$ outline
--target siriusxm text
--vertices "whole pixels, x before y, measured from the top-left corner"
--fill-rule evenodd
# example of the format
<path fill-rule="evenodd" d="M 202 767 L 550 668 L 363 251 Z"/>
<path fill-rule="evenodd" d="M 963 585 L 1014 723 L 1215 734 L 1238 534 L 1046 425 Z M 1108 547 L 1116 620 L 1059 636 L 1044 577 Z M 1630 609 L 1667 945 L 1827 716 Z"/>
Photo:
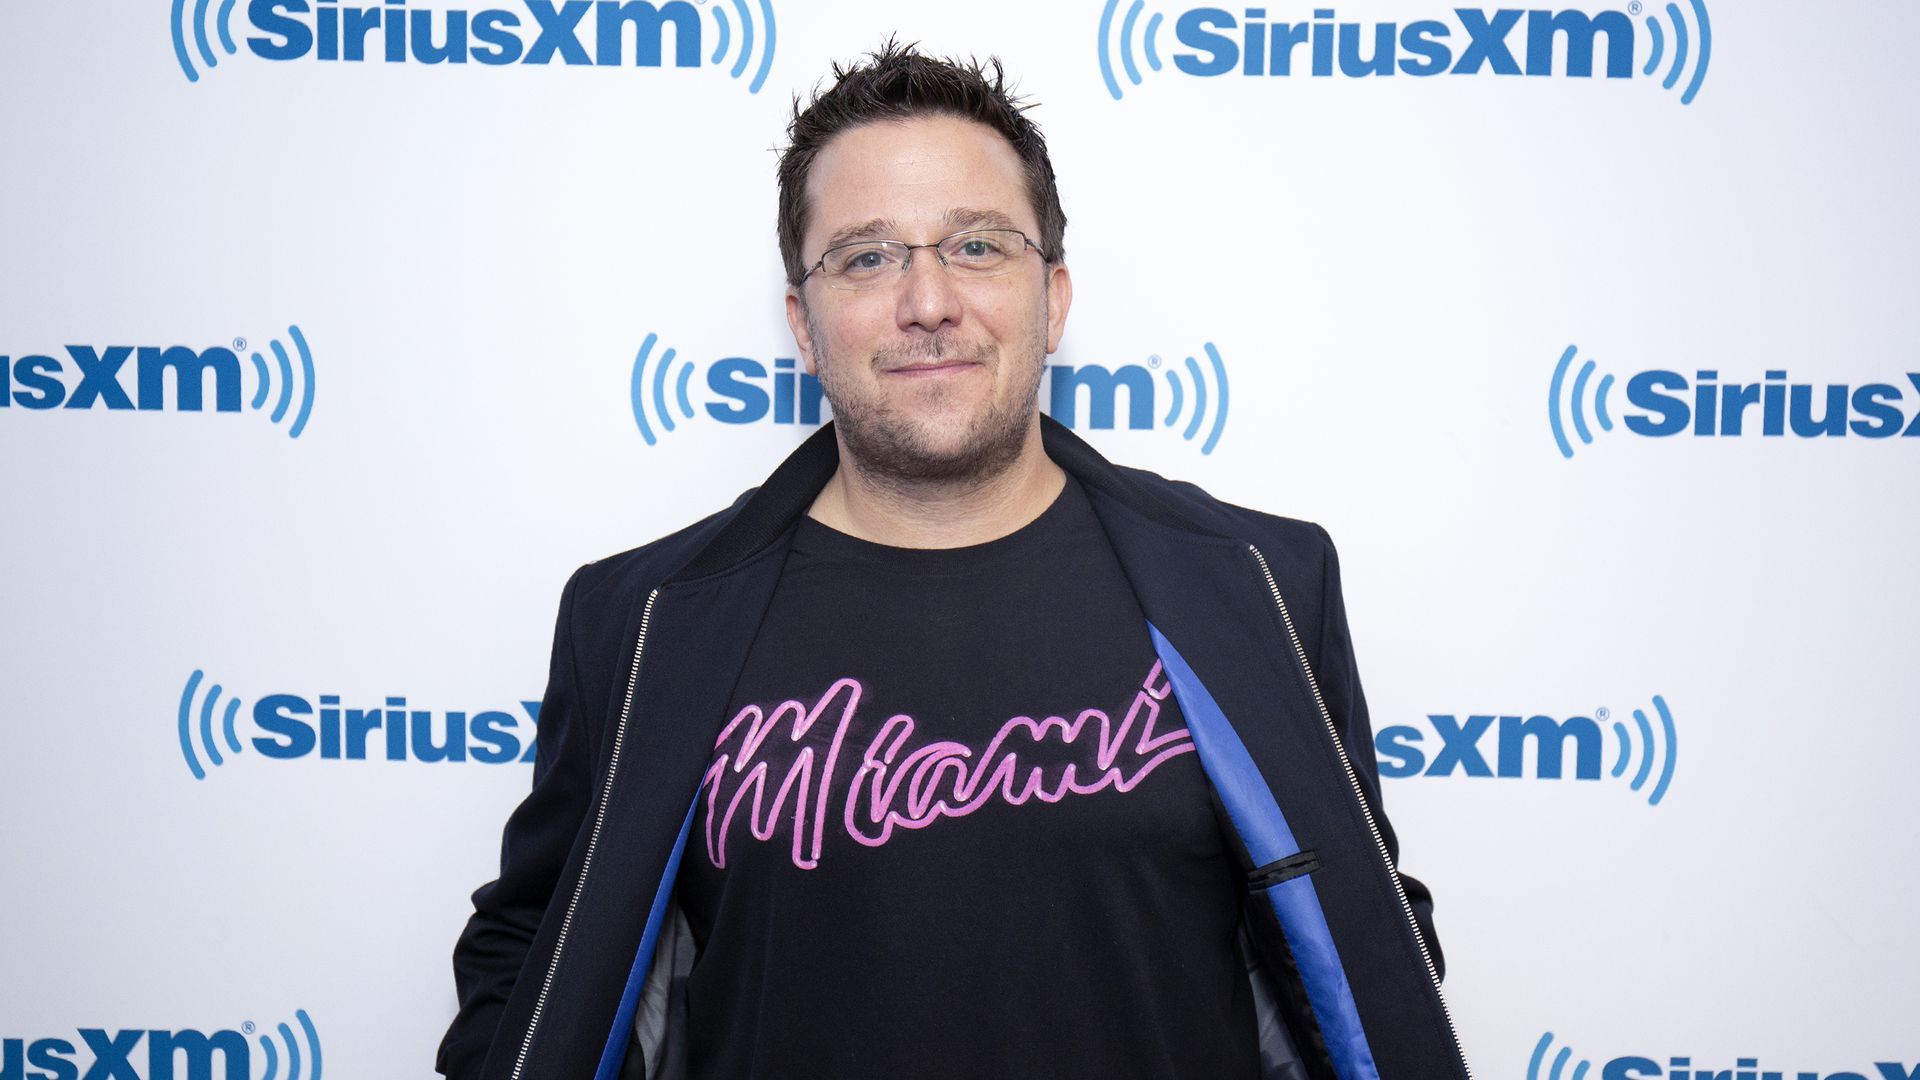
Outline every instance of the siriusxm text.
<path fill-rule="evenodd" d="M 1111 368 L 1098 364 L 1077 365 L 1057 364 L 1049 366 L 1049 416 L 1068 428 L 1079 427 L 1079 405 L 1083 396 L 1087 404 L 1086 428 L 1108 430 L 1115 426 L 1120 390 L 1126 391 L 1127 427 L 1133 430 L 1147 430 L 1155 425 L 1155 381 L 1151 369 L 1141 364 L 1122 364 Z"/>
<path fill-rule="evenodd" d="M 819 425 L 822 421 L 823 388 L 815 376 L 796 370 L 796 360 L 789 358 L 775 359 L 770 391 L 766 385 L 769 370 L 759 361 L 743 357 L 728 357 L 709 364 L 706 373 L 707 388 L 721 400 L 706 402 L 705 409 L 714 419 L 731 424 L 750 424 L 771 416 L 773 423 Z"/>
<path fill-rule="evenodd" d="M 1866 438 L 1920 437 L 1920 408 L 1913 409 L 1910 417 L 1900 404 L 1906 399 L 1903 387 L 1886 381 L 1858 385 L 1791 383 L 1786 370 L 1768 370 L 1758 383 L 1721 382 L 1718 370 L 1698 370 L 1691 381 L 1681 371 L 1649 370 L 1634 374 L 1625 385 L 1628 404 L 1644 412 L 1623 417 L 1628 430 L 1644 436 L 1672 436 L 1690 432 L 1695 436 L 1793 435 L 1801 438 L 1855 436 Z M 1906 381 L 1920 399 L 1920 373 L 1906 373 Z"/>
<path fill-rule="evenodd" d="M 1600 1080 L 1738 1080 L 1920 1080 L 1920 1064 L 1912 1067 L 1892 1062 L 1876 1063 L 1872 1074 L 1854 1071 L 1797 1070 L 1762 1068 L 1759 1057 L 1740 1057 L 1731 1069 L 1694 1065 L 1690 1057 L 1671 1057 L 1665 1066 L 1651 1057 L 1623 1056 L 1607 1062 L 1600 1072 Z"/>
<path fill-rule="evenodd" d="M 409 708 L 404 697 L 387 697 L 381 707 L 343 706 L 338 695 L 320 695 L 318 706 L 303 696 L 282 693 L 265 696 L 253 706 L 253 724 L 266 734 L 252 738 L 252 746 L 266 758 L 294 759 L 316 755 L 322 760 L 365 760 L 371 757 L 390 761 L 506 763 L 534 761 L 536 745 L 531 732 L 538 722 L 540 702 L 522 701 L 528 732 L 521 733 L 522 722 L 511 713 L 496 710 L 436 712 Z"/>
<path fill-rule="evenodd" d="M 174 1080 L 177 1076 L 185 1080 L 250 1080 L 253 1074 L 251 1049 L 247 1037 L 235 1030 L 221 1030 L 208 1034 L 194 1029 L 168 1030 L 78 1028 L 74 1038 L 54 1037 L 26 1040 L 8 1037 L 0 1047 L 0 1080 Z"/>
<path fill-rule="evenodd" d="M 1313 8 L 1311 21 L 1270 21 L 1265 7 L 1246 7 L 1237 12 L 1218 6 L 1187 9 L 1175 22 L 1175 39 L 1192 51 L 1174 53 L 1173 62 L 1184 73 L 1200 76 L 1393 76 L 1473 75 L 1484 71 L 1504 75 L 1592 77 L 1598 51 L 1604 48 L 1604 75 L 1624 80 L 1632 76 L 1636 29 L 1633 20 L 1620 11 L 1600 12 L 1456 8 L 1451 21 L 1428 19 L 1409 22 L 1337 22 L 1334 8 Z M 1524 24 L 1517 54 L 1512 38 Z M 1563 53 L 1564 67 L 1555 62 Z"/>
<path fill-rule="evenodd" d="M 702 31 L 699 9 L 684 0 L 656 4 L 640 0 L 527 0 L 518 8 L 410 10 L 404 0 L 365 6 L 303 0 L 250 0 L 247 17 L 264 36 L 249 37 L 245 43 L 255 55 L 270 60 L 367 61 L 498 65 L 537 64 L 662 67 L 666 41 L 672 40 L 672 65 L 695 68 L 701 63 Z"/>
<path fill-rule="evenodd" d="M 1519 778 L 1527 775 L 1526 766 L 1531 755 L 1534 778 L 1559 779 L 1564 777 L 1568 742 L 1573 746 L 1573 778 L 1598 781 L 1602 770 L 1603 736 L 1601 726 L 1591 718 L 1579 716 L 1560 721 L 1546 715 L 1520 716 L 1469 715 L 1463 720 L 1452 714 L 1431 714 L 1426 718 L 1441 744 L 1429 755 L 1426 731 L 1406 725 L 1384 727 L 1374 736 L 1380 776 L 1391 778 L 1420 776 L 1445 777 L 1458 772 L 1469 777 Z M 1483 738 L 1498 725 L 1495 759 L 1490 763 L 1482 749 Z"/>
<path fill-rule="evenodd" d="M 169 407 L 167 383 L 173 383 L 172 408 L 184 411 L 203 411 L 209 377 L 213 387 L 213 409 L 223 412 L 239 412 L 242 407 L 242 371 L 240 359 L 231 349 L 218 346 L 198 351 L 188 346 L 107 346 L 67 345 L 65 358 L 47 355 L 0 356 L 0 407 L 14 406 L 36 410 L 58 409 L 161 410 Z M 130 395 L 120 373 L 131 360 L 135 377 L 134 391 Z"/>

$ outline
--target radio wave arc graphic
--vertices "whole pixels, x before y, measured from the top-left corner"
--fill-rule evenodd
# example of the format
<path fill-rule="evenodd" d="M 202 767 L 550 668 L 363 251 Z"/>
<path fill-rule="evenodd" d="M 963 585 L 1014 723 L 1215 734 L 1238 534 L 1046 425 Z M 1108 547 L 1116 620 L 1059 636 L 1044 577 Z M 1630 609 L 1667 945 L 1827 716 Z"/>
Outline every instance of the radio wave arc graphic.
<path fill-rule="evenodd" d="M 224 688 L 218 683 L 211 684 L 195 710 L 196 698 L 205 676 L 202 670 L 196 669 L 187 680 L 179 701 L 177 719 L 179 744 L 183 757 L 196 781 L 207 779 L 206 767 L 217 767 L 226 763 L 215 730 L 215 717 Z M 237 755 L 243 750 L 236 731 L 236 718 L 241 702 L 236 696 L 226 701 L 219 728 L 229 753 Z M 204 755 L 208 764 L 203 767 L 200 759 Z M 196 732 L 199 737 L 197 747 L 194 738 Z M 194 722 L 196 711 L 198 716 L 197 728 Z"/>
<path fill-rule="evenodd" d="M 1565 430 L 1569 420 L 1575 434 L 1582 444 L 1589 445 L 1595 440 L 1586 418 L 1589 383 L 1598 366 L 1593 360 L 1586 360 L 1575 376 L 1571 388 L 1566 387 L 1566 376 L 1579 352 L 1577 345 L 1570 345 L 1561 356 L 1554 370 L 1549 389 L 1549 417 L 1552 434 L 1563 458 L 1571 459 L 1574 455 L 1574 448 Z M 1608 397 L 1616 379 L 1609 374 L 1602 377 L 1594 387 L 1591 399 L 1596 418 L 1602 431 L 1612 432 L 1614 425 L 1608 410 Z"/>
<path fill-rule="evenodd" d="M 281 1053 L 274 1040 L 266 1033 L 259 1034 L 259 1038 L 266 1064 L 262 1080 L 323 1080 L 321 1044 L 314 1025 L 305 1009 L 297 1009 L 295 1018 L 305 1039 L 303 1043 L 288 1023 L 277 1024 L 277 1031 L 285 1051 L 285 1073 L 281 1072 Z M 302 1054 L 303 1044 L 308 1052 Z M 303 1065 L 307 1067 L 303 1075 Z"/>
<path fill-rule="evenodd" d="M 191 15 L 187 10 L 187 0 L 173 0 L 171 7 L 172 42 L 177 61 L 190 82 L 197 82 L 200 76 L 189 53 L 186 38 L 190 23 L 194 45 L 202 65 L 209 70 L 217 66 L 218 56 L 209 39 L 208 31 L 211 24 L 217 32 L 220 48 L 226 55 L 233 55 L 238 51 L 231 32 L 232 13 L 237 0 L 220 0 L 218 9 L 210 15 L 211 0 L 193 0 Z"/>
<path fill-rule="evenodd" d="M 1638 792 L 1646 787 L 1658 762 L 1659 776 L 1649 795 L 1649 805 L 1658 806 L 1670 787 L 1677 763 L 1677 734 L 1672 714 L 1662 695 L 1652 696 L 1652 703 L 1660 721 L 1660 738 L 1656 739 L 1654 726 L 1642 709 L 1634 709 L 1635 728 L 1629 729 L 1622 721 L 1613 721 L 1612 728 L 1620 750 L 1609 775 L 1616 780 L 1624 776 L 1637 749 L 1640 763 L 1630 784 L 1631 790 Z M 1636 743 L 1633 737 L 1636 733 L 1639 737 Z"/>
<path fill-rule="evenodd" d="M 658 335 L 647 333 L 634 362 L 630 378 L 630 405 L 637 425 L 646 444 L 650 446 L 657 444 L 657 437 L 649 420 L 645 401 L 650 388 L 654 413 L 664 434 L 676 430 L 676 422 L 669 404 L 667 385 L 670 370 L 676 358 L 676 350 L 669 346 L 659 355 L 650 384 L 645 370 Z M 689 384 L 694 368 L 691 362 L 682 361 L 674 388 L 674 400 L 684 418 L 690 420 L 696 415 L 690 399 Z"/>
<path fill-rule="evenodd" d="M 766 81 L 774 56 L 777 33 L 771 0 L 757 0 L 759 32 L 747 0 L 732 0 L 732 7 L 737 18 L 739 51 L 728 73 L 736 80 L 742 78 L 751 66 L 757 40 L 761 49 L 758 65 L 748 85 L 749 92 L 757 95 Z M 727 5 L 721 0 L 716 0 L 708 9 L 715 23 L 716 45 L 707 62 L 717 65 L 721 63 L 735 40 L 735 23 L 729 18 Z"/>
<path fill-rule="evenodd" d="M 1192 408 L 1182 434 L 1184 440 L 1191 441 L 1197 437 L 1205 424 L 1210 398 L 1213 405 L 1212 423 L 1202 446 L 1202 455 L 1210 455 L 1218 444 L 1227 419 L 1230 396 L 1225 365 L 1215 345 L 1209 341 L 1202 346 L 1211 366 L 1204 371 L 1194 356 L 1185 357 L 1184 363 L 1191 385 Z M 1170 366 L 1164 371 L 1170 390 L 1170 408 L 1161 425 L 1171 428 L 1176 425 L 1189 399 L 1177 370 Z M 1206 370 L 1211 370 L 1211 381 L 1207 377 Z M 1210 396 L 1209 381 L 1213 388 Z"/>
<path fill-rule="evenodd" d="M 283 423 L 297 398 L 299 404 L 288 432 L 289 438 L 299 438 L 306 426 L 311 415 L 315 392 L 314 361 L 305 336 L 297 325 L 289 325 L 289 334 L 298 358 L 299 379 L 295 378 L 294 362 L 287 349 L 277 338 L 268 342 L 277 366 L 271 369 L 262 354 L 257 351 L 250 354 L 256 378 L 256 391 L 249 405 L 255 412 L 264 408 L 275 384 L 274 372 L 278 373 L 278 395 L 269 418 L 276 425 Z"/>
<path fill-rule="evenodd" d="M 1141 85 L 1142 77 L 1135 56 L 1136 51 L 1142 54 L 1149 69 L 1156 72 L 1162 69 L 1157 37 L 1164 20 L 1164 15 L 1156 11 L 1142 25 L 1141 17 L 1145 9 L 1145 0 L 1132 0 L 1121 19 L 1117 34 L 1113 24 L 1122 0 L 1106 0 L 1099 23 L 1096 47 L 1101 74 L 1110 96 L 1115 100 L 1122 100 L 1123 89 L 1114 72 L 1114 62 L 1117 57 L 1121 71 L 1132 86 Z M 1136 30 L 1139 34 L 1136 50 Z"/>
<path fill-rule="evenodd" d="M 1690 105 L 1701 89 L 1710 65 L 1712 49 L 1712 30 L 1705 0 L 1689 0 L 1694 19 L 1694 30 L 1690 32 L 1679 2 L 1668 2 L 1664 8 L 1668 20 L 1665 25 L 1653 14 L 1646 15 L 1644 21 L 1651 44 L 1650 55 L 1642 70 L 1642 75 L 1653 76 L 1668 57 L 1668 39 L 1672 42 L 1670 67 L 1662 83 L 1663 89 L 1672 90 L 1678 86 L 1691 58 L 1693 65 L 1691 77 L 1681 96 L 1682 105 Z"/>
<path fill-rule="evenodd" d="M 1582 1059 L 1569 1073 L 1565 1070 L 1572 1056 L 1571 1048 L 1562 1046 L 1554 1056 L 1550 1067 L 1543 1069 L 1548 1052 L 1552 1046 L 1555 1037 L 1548 1031 L 1541 1037 L 1530 1059 L 1527 1074 L 1527 1080 L 1585 1080 L 1592 1063 Z"/>

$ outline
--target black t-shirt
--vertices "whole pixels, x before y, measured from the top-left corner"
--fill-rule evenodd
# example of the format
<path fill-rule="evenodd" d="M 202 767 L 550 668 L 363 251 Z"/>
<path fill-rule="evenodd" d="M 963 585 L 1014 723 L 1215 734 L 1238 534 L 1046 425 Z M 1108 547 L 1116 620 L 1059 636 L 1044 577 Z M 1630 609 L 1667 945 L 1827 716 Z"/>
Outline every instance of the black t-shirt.
<path fill-rule="evenodd" d="M 689 1070 L 694 1080 L 1133 1077 L 1251 1078 L 1257 1072 L 1257 1034 L 1246 973 L 1235 942 L 1243 887 L 1210 805 L 1207 782 L 1129 586 L 1080 485 L 1073 479 L 1038 519 L 1004 538 L 960 549 L 918 550 L 871 544 L 804 518 L 737 687 L 701 792 L 677 890 L 700 952 L 688 984 Z"/>

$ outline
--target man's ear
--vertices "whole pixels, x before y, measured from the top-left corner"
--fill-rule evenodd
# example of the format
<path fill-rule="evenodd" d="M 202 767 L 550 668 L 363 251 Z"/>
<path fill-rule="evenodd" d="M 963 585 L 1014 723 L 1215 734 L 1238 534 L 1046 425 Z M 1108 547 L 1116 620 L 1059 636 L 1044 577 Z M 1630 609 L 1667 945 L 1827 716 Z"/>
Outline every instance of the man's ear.
<path fill-rule="evenodd" d="M 1070 274 L 1064 262 L 1056 264 L 1049 264 L 1046 269 L 1047 336 L 1046 353 L 1051 354 L 1057 350 L 1062 338 L 1072 298 L 1072 287 Z"/>
<path fill-rule="evenodd" d="M 785 313 L 790 328 L 801 356 L 805 373 L 818 377 L 806 302 L 798 287 L 788 286 L 785 296 Z"/>

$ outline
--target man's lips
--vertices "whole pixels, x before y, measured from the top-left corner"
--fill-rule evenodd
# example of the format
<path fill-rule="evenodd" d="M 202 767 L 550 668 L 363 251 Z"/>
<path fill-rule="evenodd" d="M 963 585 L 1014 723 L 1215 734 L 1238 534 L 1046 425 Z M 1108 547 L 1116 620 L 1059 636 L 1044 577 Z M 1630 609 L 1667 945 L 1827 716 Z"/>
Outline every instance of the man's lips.
<path fill-rule="evenodd" d="M 908 365 L 888 370 L 888 374 L 910 377 L 933 377 L 957 373 L 980 365 L 970 361 L 941 361 Z"/>

